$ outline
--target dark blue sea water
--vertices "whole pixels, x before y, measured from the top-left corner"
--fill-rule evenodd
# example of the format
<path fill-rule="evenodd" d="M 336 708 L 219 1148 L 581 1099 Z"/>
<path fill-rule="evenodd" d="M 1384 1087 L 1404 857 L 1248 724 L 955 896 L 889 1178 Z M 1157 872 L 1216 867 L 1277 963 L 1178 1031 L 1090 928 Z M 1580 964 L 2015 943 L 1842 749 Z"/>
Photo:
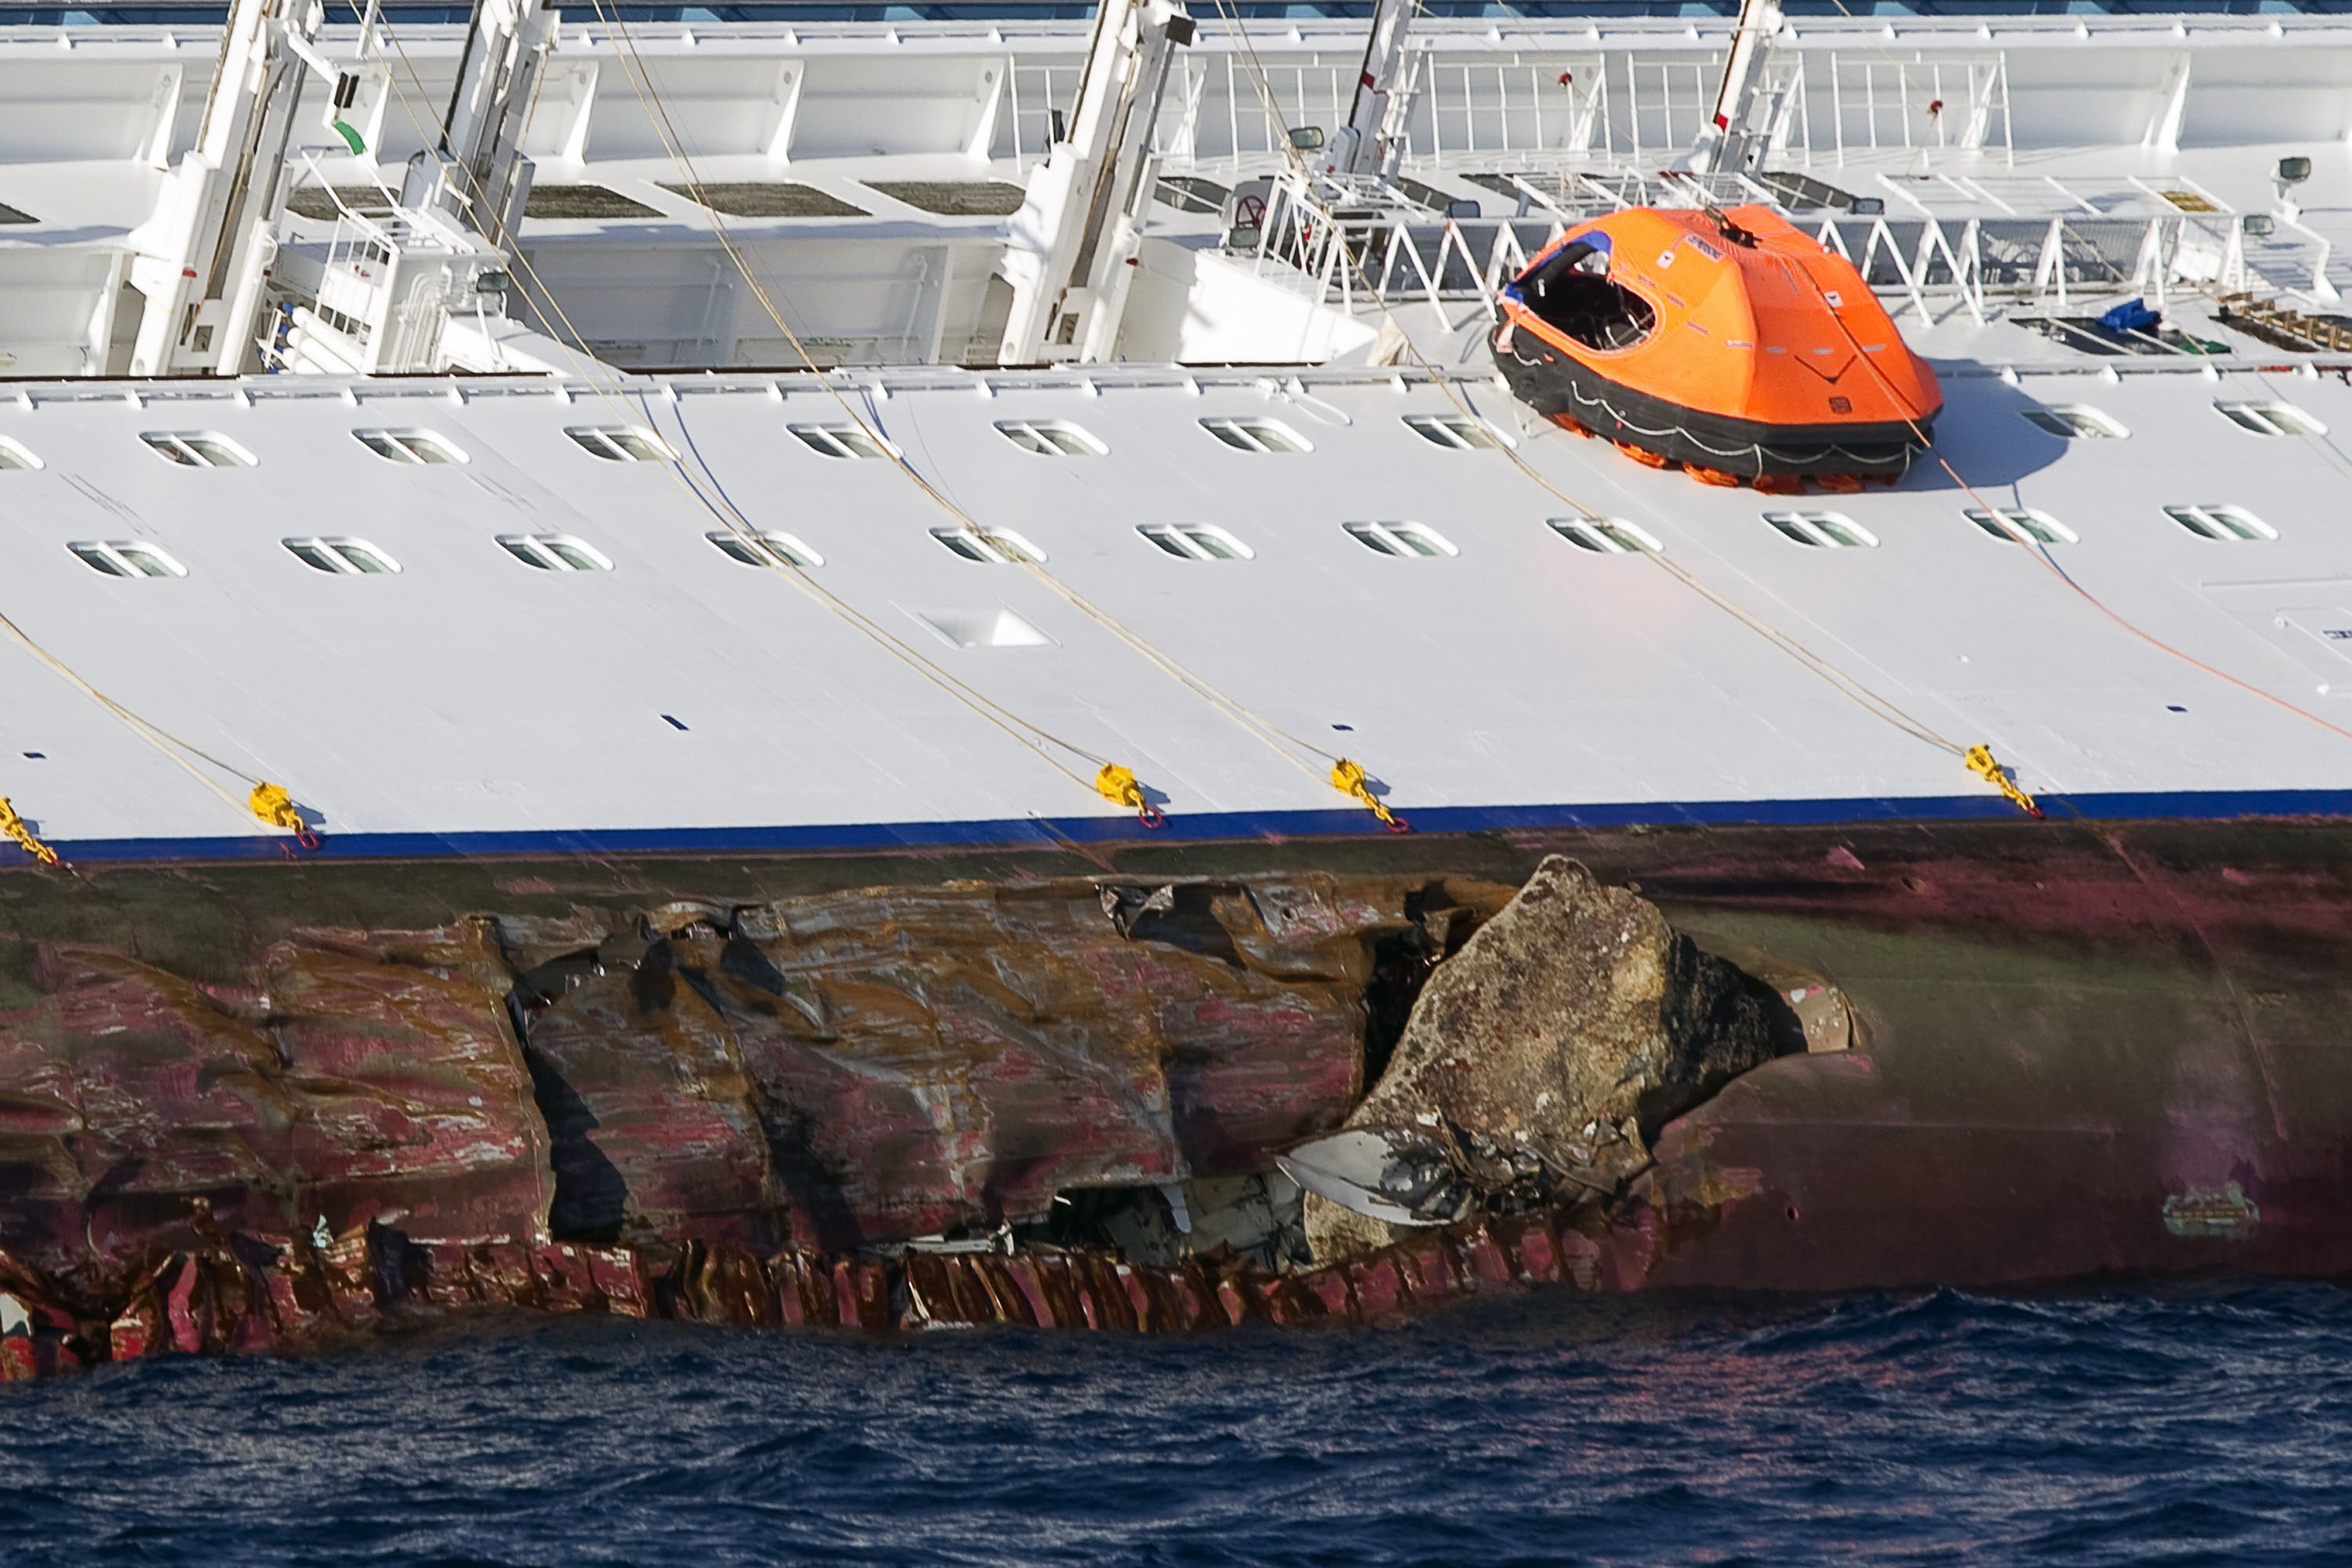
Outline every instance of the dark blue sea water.
<path fill-rule="evenodd" d="M 1141 1339 L 988 1331 L 883 1341 L 582 1320 L 495 1321 L 312 1360 L 147 1362 L 57 1384 L 0 1389 L 0 1559 L 8 1563 L 2347 1563 L 2352 1552 L 2352 1294 L 2323 1285 L 2207 1285 L 2046 1297 L 1717 1298 L 1604 1302 L 1562 1291 L 1483 1303 L 1398 1331 Z"/>

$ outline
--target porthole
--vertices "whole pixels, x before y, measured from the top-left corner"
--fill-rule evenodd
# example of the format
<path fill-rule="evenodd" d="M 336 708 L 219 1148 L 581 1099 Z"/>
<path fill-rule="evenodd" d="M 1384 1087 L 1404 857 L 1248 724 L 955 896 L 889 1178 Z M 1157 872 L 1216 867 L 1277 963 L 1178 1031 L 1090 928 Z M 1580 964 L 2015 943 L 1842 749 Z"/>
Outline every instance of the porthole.
<path fill-rule="evenodd" d="M 1305 453 L 1312 450 L 1312 444 L 1280 421 L 1260 418 L 1203 417 L 1200 422 L 1202 427 L 1224 444 L 1238 450 L 1255 453 Z"/>
<path fill-rule="evenodd" d="M 603 460 L 625 462 L 662 462 L 677 460 L 675 453 L 656 436 L 638 426 L 604 426 L 601 427 L 569 427 L 563 432 L 583 450 Z"/>
<path fill-rule="evenodd" d="M 2205 539 L 2230 541 L 2276 540 L 2276 531 L 2243 507 L 2226 505 L 2177 505 L 2164 507 L 2166 514 L 2186 530 Z"/>
<path fill-rule="evenodd" d="M 352 432 L 353 437 L 373 453 L 390 461 L 406 464 L 436 465 L 457 465 L 467 461 L 465 453 L 436 435 L 421 430 L 359 429 Z"/>
<path fill-rule="evenodd" d="M 949 551 L 969 561 L 990 563 L 1042 563 L 1046 558 L 1043 551 L 1019 534 L 1003 530 L 989 530 L 984 532 L 967 528 L 937 528 L 930 530 L 931 536 Z"/>
<path fill-rule="evenodd" d="M 255 467 L 256 459 L 240 446 L 217 433 L 201 432 L 142 432 L 140 439 L 161 457 L 181 466 L 220 468 Z"/>
<path fill-rule="evenodd" d="M 2030 407 L 2018 410 L 2023 418 L 2050 434 L 2071 439 L 2123 438 L 2128 436 L 2128 428 L 2099 409 L 2083 404 Z"/>
<path fill-rule="evenodd" d="M 2291 404 L 2275 401 L 2218 401 L 2213 405 L 2217 412 L 2242 428 L 2257 435 L 2320 437 L 2326 435 L 2326 426 Z"/>
<path fill-rule="evenodd" d="M 496 542 L 522 563 L 542 570 L 567 572 L 596 572 L 612 570 L 613 563 L 594 548 L 572 536 L 557 534 L 500 535 Z"/>
<path fill-rule="evenodd" d="M 713 531 L 706 535 L 709 542 L 732 560 L 748 566 L 761 567 L 774 564 L 798 568 L 809 568 L 823 565 L 823 558 L 793 535 L 773 531 L 749 533 Z"/>
<path fill-rule="evenodd" d="M 856 425 L 834 426 L 795 425 L 787 426 L 789 432 L 813 451 L 829 458 L 881 459 L 892 457 L 895 452 L 874 435 Z"/>
<path fill-rule="evenodd" d="M 140 541 L 74 542 L 66 545 L 69 552 L 96 572 L 114 577 L 185 577 L 187 570 L 158 546 Z"/>
<path fill-rule="evenodd" d="M 1648 532 L 1622 519 L 1550 519 L 1548 525 L 1563 539 L 1591 552 L 1623 554 L 1661 552 L 1664 545 Z"/>
<path fill-rule="evenodd" d="M 302 537 L 284 539 L 281 542 L 288 551 L 314 570 L 331 574 L 395 574 L 401 570 L 397 563 L 387 553 L 365 540 L 348 538 Z"/>
<path fill-rule="evenodd" d="M 1254 551 L 1226 531 L 1212 525 L 1183 524 L 1171 525 L 1140 525 L 1136 531 L 1165 552 L 1182 559 L 1204 561 L 1254 559 Z"/>
<path fill-rule="evenodd" d="M 2036 509 L 2017 509 L 1996 511 L 1973 508 L 1965 510 L 1967 518 L 1991 537 L 2010 542 L 2052 544 L 2079 542 L 2079 535 L 2048 514 Z"/>
<path fill-rule="evenodd" d="M 1787 539 L 1805 546 L 1829 548 L 1877 546 L 1879 541 L 1873 533 L 1840 512 L 1818 511 L 1814 512 L 1771 512 L 1764 514 L 1764 521 Z"/>
<path fill-rule="evenodd" d="M 1096 456 L 1107 454 L 1107 447 L 1085 429 L 1065 421 L 1034 421 L 1014 420 L 996 422 L 994 428 L 1025 451 L 1046 456 Z"/>
<path fill-rule="evenodd" d="M 1367 548 L 1388 556 L 1413 558 L 1449 557 L 1460 553 L 1454 545 L 1433 531 L 1415 522 L 1349 522 L 1342 525 L 1346 531 Z"/>
<path fill-rule="evenodd" d="M 1483 422 L 1454 415 L 1410 415 L 1403 416 L 1403 424 L 1433 445 L 1454 450 L 1496 449 L 1507 444 L 1506 438 Z"/>

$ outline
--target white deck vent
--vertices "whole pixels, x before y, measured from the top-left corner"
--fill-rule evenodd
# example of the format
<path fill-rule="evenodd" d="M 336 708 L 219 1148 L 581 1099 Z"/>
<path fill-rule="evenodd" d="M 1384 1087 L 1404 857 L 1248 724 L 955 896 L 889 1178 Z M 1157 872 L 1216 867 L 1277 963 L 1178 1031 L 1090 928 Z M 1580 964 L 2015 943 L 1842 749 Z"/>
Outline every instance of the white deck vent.
<path fill-rule="evenodd" d="M 926 610 L 913 613 L 932 633 L 952 646 L 962 647 L 1015 647 L 1053 646 L 1055 639 L 1008 608 L 961 610 Z"/>

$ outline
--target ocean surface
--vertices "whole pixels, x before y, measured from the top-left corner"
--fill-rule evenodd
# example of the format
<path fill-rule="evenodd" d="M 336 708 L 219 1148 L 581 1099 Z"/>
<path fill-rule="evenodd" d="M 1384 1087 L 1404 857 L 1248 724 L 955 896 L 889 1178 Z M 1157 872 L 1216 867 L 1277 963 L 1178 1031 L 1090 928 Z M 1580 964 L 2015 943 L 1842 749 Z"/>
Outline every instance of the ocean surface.
<path fill-rule="evenodd" d="M 990 1330 L 878 1340 L 576 1319 L 493 1319 L 323 1357 L 278 1361 L 153 1360 L 56 1384 L 0 1388 L 0 1563 L 2344 1563 L 2352 1561 L 2352 1293 L 2324 1285 L 2209 1282 L 2046 1296 L 1693 1297 L 1601 1301 L 1561 1289 L 1483 1302 L 1394 1331 L 1118 1338 Z"/>

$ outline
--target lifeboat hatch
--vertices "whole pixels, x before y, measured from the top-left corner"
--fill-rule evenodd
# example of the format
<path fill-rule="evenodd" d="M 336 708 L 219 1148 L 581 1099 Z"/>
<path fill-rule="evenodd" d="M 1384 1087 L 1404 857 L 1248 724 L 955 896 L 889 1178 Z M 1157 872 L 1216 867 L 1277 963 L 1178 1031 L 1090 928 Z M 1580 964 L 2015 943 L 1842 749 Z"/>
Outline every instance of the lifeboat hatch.
<path fill-rule="evenodd" d="M 1624 350 L 1648 338 L 1656 328 L 1657 313 L 1648 302 L 1608 277 L 1609 250 L 1580 240 L 1563 247 L 1520 279 L 1521 295 L 1534 314 L 1584 346 L 1604 352 Z"/>

